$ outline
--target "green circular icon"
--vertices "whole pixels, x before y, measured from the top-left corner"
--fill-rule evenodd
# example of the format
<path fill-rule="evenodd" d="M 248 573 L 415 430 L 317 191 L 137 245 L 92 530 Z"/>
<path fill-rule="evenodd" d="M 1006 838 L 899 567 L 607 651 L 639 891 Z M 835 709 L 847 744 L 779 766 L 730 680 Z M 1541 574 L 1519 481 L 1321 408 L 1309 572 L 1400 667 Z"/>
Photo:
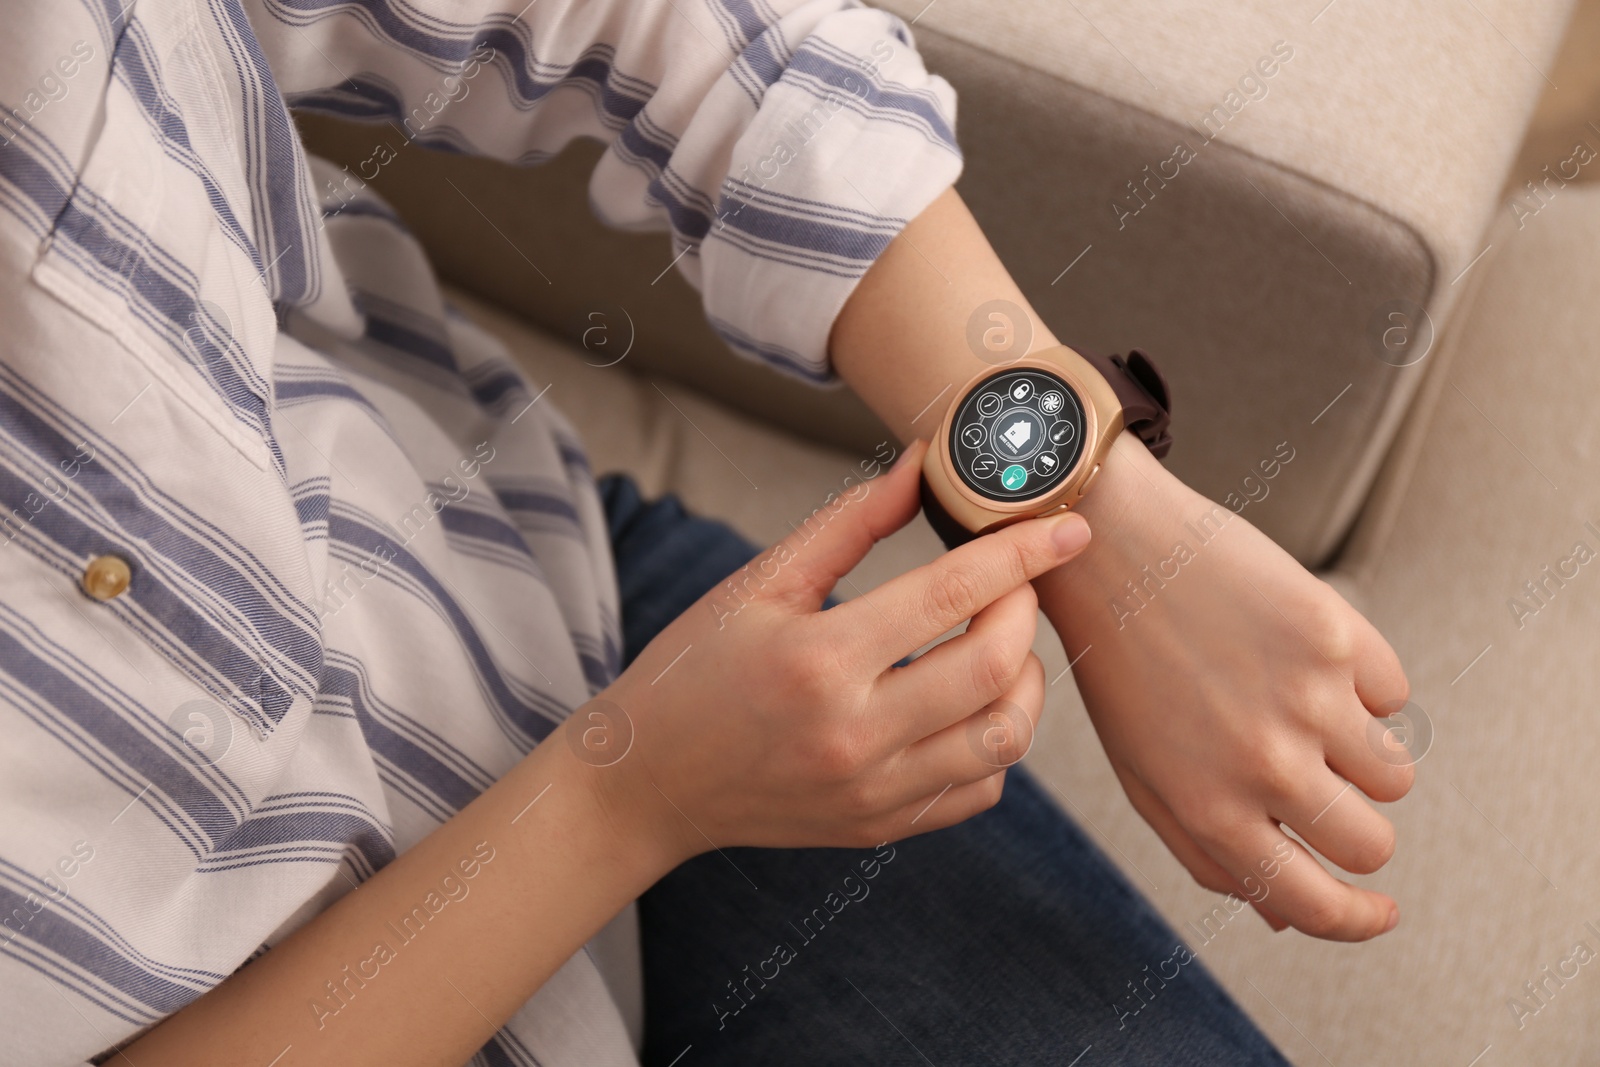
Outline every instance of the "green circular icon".
<path fill-rule="evenodd" d="M 1001 477 L 1002 483 L 1006 489 L 1014 491 L 1023 487 L 1027 480 L 1028 474 L 1024 467 L 1014 464 L 1004 470 Z"/>

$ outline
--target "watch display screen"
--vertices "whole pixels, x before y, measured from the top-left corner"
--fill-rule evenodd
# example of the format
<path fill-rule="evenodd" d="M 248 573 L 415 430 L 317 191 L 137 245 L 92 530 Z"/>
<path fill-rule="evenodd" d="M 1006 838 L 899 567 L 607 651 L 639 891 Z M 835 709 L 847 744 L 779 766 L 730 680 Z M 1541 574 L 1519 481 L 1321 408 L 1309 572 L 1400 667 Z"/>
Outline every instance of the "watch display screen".
<path fill-rule="evenodd" d="M 1063 379 L 1048 371 L 1028 368 L 1000 371 L 975 385 L 959 403 L 950 428 L 949 450 L 956 474 L 968 488 L 988 499 L 1010 503 L 1034 499 L 1056 488 L 1078 461 L 1084 446 L 1086 423 L 1082 399 Z"/>

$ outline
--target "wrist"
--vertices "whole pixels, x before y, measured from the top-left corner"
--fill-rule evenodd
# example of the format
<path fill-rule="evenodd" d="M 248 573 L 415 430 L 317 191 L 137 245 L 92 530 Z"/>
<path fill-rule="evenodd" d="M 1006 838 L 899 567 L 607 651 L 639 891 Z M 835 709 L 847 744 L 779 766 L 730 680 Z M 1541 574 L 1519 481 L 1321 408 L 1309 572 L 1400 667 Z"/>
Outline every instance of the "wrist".
<path fill-rule="evenodd" d="M 1164 515 L 1171 515 L 1193 492 L 1167 470 L 1132 431 L 1124 430 L 1116 439 L 1106 456 L 1092 491 L 1076 507 L 1094 529 L 1119 529 L 1144 526 Z"/>
<path fill-rule="evenodd" d="M 529 758 L 542 757 L 551 786 L 574 798 L 582 833 L 593 834 L 593 854 L 616 868 L 615 875 L 639 887 L 640 892 L 695 853 L 677 824 L 682 821 L 653 784 L 642 754 L 635 748 L 634 719 L 618 715 L 619 705 L 606 700 L 610 689 L 578 708 Z M 611 743 L 619 744 L 620 753 L 605 751 Z"/>
<path fill-rule="evenodd" d="M 639 733 L 648 723 L 661 721 L 636 693 L 623 694 L 619 681 L 574 711 L 553 737 L 561 776 L 586 798 L 596 814 L 599 831 L 619 855 L 627 855 L 653 881 L 704 849 L 704 840 L 678 806 L 683 798 L 669 798 L 657 783 L 641 745 Z"/>
<path fill-rule="evenodd" d="M 1117 588 L 1147 560 L 1153 546 L 1170 549 L 1171 537 L 1190 516 L 1197 495 L 1163 466 L 1131 431 L 1125 431 L 1116 438 L 1091 491 L 1075 508 L 1088 522 L 1094 536 L 1088 549 L 1068 564 L 1046 573 L 1034 581 L 1044 612 L 1059 631 L 1080 618 L 1084 612 L 1065 608 L 1095 610 L 1087 602 Z"/>

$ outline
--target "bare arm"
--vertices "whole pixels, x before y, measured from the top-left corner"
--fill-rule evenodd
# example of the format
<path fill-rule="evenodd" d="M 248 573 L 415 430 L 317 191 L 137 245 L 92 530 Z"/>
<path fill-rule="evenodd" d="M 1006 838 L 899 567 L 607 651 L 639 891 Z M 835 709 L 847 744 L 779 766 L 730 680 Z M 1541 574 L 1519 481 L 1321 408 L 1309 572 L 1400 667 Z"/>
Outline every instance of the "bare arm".
<path fill-rule="evenodd" d="M 930 435 L 952 396 L 948 391 L 931 407 L 927 407 L 942 390 L 957 388 L 986 366 L 966 344 L 967 319 L 981 304 L 1001 298 L 1023 309 L 1033 336 L 1028 352 L 1049 347 L 1059 342 L 1030 306 L 957 193 L 952 188 L 936 199 L 887 247 L 857 287 L 834 324 L 830 349 L 835 368 L 903 441 Z"/>
<path fill-rule="evenodd" d="M 665 869 L 666 857 L 622 842 L 615 823 L 591 789 L 584 771 L 564 745 L 546 743 L 443 826 L 259 959 L 124 1050 L 136 1064 L 266 1063 L 292 1046 L 285 1063 L 387 1063 L 460 1065 L 585 942 Z M 416 907 L 424 909 L 426 925 L 406 921 Z"/>

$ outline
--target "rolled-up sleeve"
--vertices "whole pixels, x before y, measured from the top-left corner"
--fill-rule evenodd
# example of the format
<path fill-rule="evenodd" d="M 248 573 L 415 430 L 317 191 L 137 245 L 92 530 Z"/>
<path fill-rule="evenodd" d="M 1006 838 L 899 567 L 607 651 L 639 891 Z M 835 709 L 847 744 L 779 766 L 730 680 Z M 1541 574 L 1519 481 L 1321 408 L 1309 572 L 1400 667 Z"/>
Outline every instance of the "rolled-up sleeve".
<path fill-rule="evenodd" d="M 826 346 L 832 323 L 860 278 L 904 225 L 958 178 L 962 160 L 954 136 L 955 94 L 945 79 L 928 73 L 901 18 L 845 0 L 590 0 L 464 4 L 303 0 L 256 0 L 250 15 L 281 89 L 294 106 L 391 124 L 410 141 L 524 164 L 549 158 L 575 137 L 596 137 L 608 145 L 589 184 L 592 207 L 603 221 L 627 229 L 670 229 L 676 268 L 701 291 L 708 320 L 735 351 L 811 381 L 831 379 Z"/>

